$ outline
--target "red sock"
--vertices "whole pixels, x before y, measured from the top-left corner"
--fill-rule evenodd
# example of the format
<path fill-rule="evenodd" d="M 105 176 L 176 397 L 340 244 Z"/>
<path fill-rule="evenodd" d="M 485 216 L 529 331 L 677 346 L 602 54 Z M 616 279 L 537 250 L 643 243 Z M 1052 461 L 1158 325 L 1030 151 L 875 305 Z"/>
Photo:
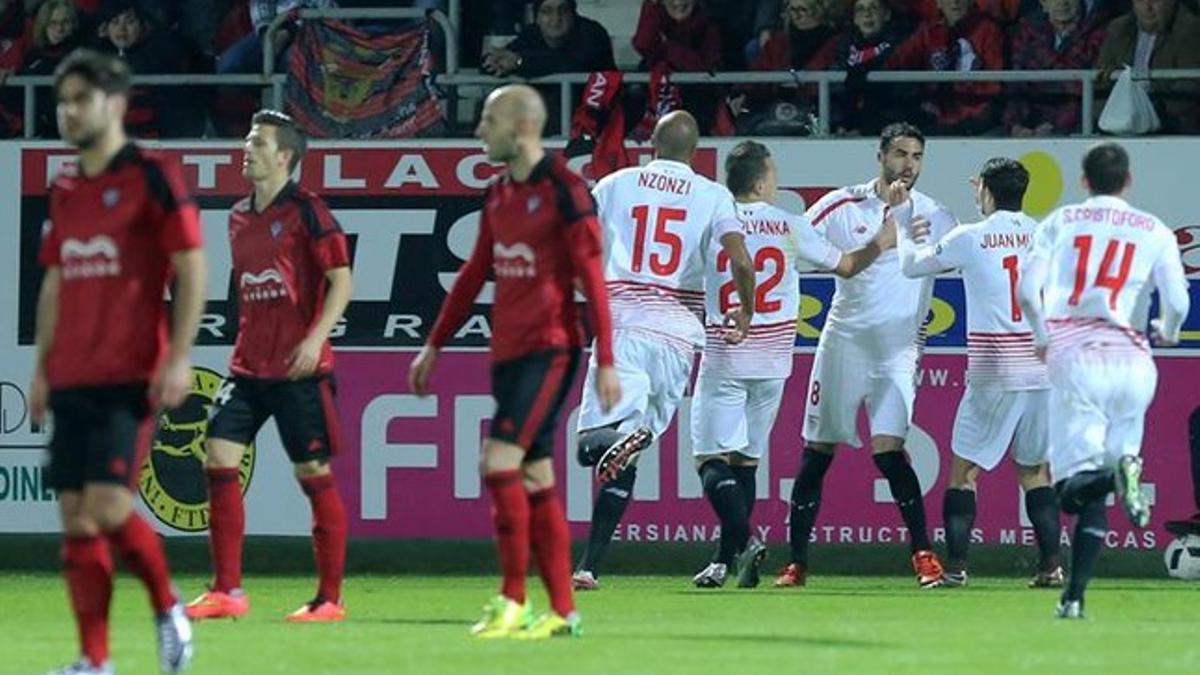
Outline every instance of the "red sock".
<path fill-rule="evenodd" d="M 82 655 L 98 666 L 108 660 L 108 618 L 112 587 L 113 565 L 108 547 L 102 538 L 96 536 L 74 537 L 68 536 L 63 539 L 62 554 L 63 569 L 79 633 Z"/>
<path fill-rule="evenodd" d="M 525 579 L 529 561 L 530 537 L 530 504 L 522 480 L 522 475 L 519 469 L 486 474 L 484 480 L 492 498 L 492 514 L 496 542 L 503 579 L 501 593 L 509 599 L 524 604 L 526 597 Z"/>
<path fill-rule="evenodd" d="M 142 581 L 149 593 L 152 606 L 158 614 L 166 612 L 178 601 L 172 589 L 168 567 L 162 545 L 157 534 L 137 513 L 132 513 L 123 525 L 115 530 L 104 533 L 109 543 L 119 554 L 130 571 Z"/>
<path fill-rule="evenodd" d="M 313 526 L 313 546 L 319 577 L 318 597 L 328 602 L 339 603 L 341 586 L 344 574 L 347 527 L 347 520 L 343 504 L 331 474 L 301 479 L 301 486 L 311 503 Z"/>
<path fill-rule="evenodd" d="M 213 590 L 227 593 L 242 586 L 241 571 L 242 552 L 245 524 L 245 516 L 237 468 L 211 468 L 206 471 L 208 485 L 210 516 L 210 550 L 214 573 Z"/>
<path fill-rule="evenodd" d="M 533 552 L 538 565 L 541 577 L 550 597 L 550 603 L 555 612 L 565 618 L 575 610 L 571 578 L 570 532 L 561 504 L 552 487 L 530 494 L 530 529 Z"/>

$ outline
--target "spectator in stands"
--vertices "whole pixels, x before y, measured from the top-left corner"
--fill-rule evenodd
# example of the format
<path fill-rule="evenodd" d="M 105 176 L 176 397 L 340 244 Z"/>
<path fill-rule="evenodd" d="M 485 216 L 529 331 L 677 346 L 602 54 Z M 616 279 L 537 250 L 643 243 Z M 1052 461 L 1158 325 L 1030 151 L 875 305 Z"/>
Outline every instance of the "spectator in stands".
<path fill-rule="evenodd" d="M 27 52 L 22 74 L 42 76 L 52 75 L 59 63 L 80 44 L 81 29 L 78 11 L 72 0 L 46 0 L 38 9 L 34 22 L 31 51 Z M 39 88 L 36 92 L 36 110 L 35 131 L 38 136 L 44 138 L 57 138 L 56 103 L 52 88 Z"/>
<path fill-rule="evenodd" d="M 589 72 L 615 69 L 611 38 L 605 28 L 599 22 L 578 15 L 575 0 L 540 0 L 535 3 L 535 23 L 525 28 L 517 38 L 505 48 L 491 51 L 484 58 L 483 69 L 496 76 L 517 75 L 524 77 L 536 77 L 554 73 Z"/>
<path fill-rule="evenodd" d="M 710 20 L 695 0 L 644 0 L 632 44 L 643 59 L 643 69 L 650 71 L 661 64 L 673 71 L 714 71 L 721 66 L 722 36 L 719 27 Z"/>
<path fill-rule="evenodd" d="M 751 64 L 751 69 L 759 71 L 813 71 L 826 69 L 831 63 L 838 33 L 829 25 L 827 0 L 785 0 L 785 25 L 772 31 L 760 54 Z M 785 129 L 805 124 L 803 112 L 812 109 L 816 93 L 815 85 L 745 85 L 738 88 L 739 95 L 730 105 L 738 114 L 737 127 L 741 134 L 765 134 L 786 133 Z"/>
<path fill-rule="evenodd" d="M 1041 0 L 1045 15 L 1021 19 L 1014 37 L 1011 69 L 1018 70 L 1071 69 L 1091 69 L 1095 64 L 1105 33 L 1102 23 L 1084 18 L 1081 0 Z M 1081 100 L 1081 85 L 1072 83 L 1050 83 L 1044 84 L 1022 83 L 1010 87 L 1009 100 L 1004 113 L 1004 125 L 1013 136 L 1023 137 L 1073 133 L 1080 130 Z"/>
<path fill-rule="evenodd" d="M 25 51 L 25 30 L 26 24 L 24 6 L 21 0 L 0 0 L 0 138 L 6 138 L 21 134 L 22 128 L 21 111 L 23 107 L 23 96 L 21 90 L 2 86 L 8 77 L 22 67 Z"/>
<path fill-rule="evenodd" d="M 889 60 L 889 66 L 898 70 L 960 71 L 999 70 L 1004 68 L 1004 36 L 998 25 L 979 10 L 972 0 L 938 0 L 939 18 L 922 22 L 912 37 L 899 46 Z M 989 131 L 1000 122 L 993 102 L 1003 93 L 999 82 L 926 85 L 921 109 L 926 116 L 927 133 L 951 135 L 974 135 Z"/>
<path fill-rule="evenodd" d="M 1152 69 L 1200 68 L 1200 19 L 1176 0 L 1134 0 L 1132 12 L 1116 19 L 1109 24 L 1106 37 L 1101 47 L 1097 66 L 1107 73 L 1129 64 L 1139 74 Z M 1195 80 L 1157 80 L 1152 83 L 1144 82 L 1158 111 L 1165 133 L 1200 133 L 1200 88 Z M 1107 74 L 1100 83 L 1105 88 L 1112 86 Z"/>
<path fill-rule="evenodd" d="M 155 25 L 151 16 L 134 0 L 104 0 L 99 13 L 100 50 L 116 54 L 124 58 L 135 75 L 154 74 L 178 74 L 186 72 L 187 58 L 186 49 L 177 36 Z M 131 97 L 125 125 L 138 137 L 197 137 L 203 134 L 202 110 L 187 104 L 194 96 L 187 87 L 135 87 Z"/>
<path fill-rule="evenodd" d="M 276 17 L 295 10 L 313 8 L 332 8 L 337 6 L 336 0 L 249 0 L 249 11 L 254 31 L 235 43 L 218 56 L 216 69 L 218 73 L 248 73 L 261 72 L 264 66 L 263 59 L 263 39 L 267 30 Z M 274 48 L 276 56 L 276 71 L 284 70 L 282 54 L 294 35 L 290 30 L 284 28 L 275 33 Z"/>
<path fill-rule="evenodd" d="M 866 134 L 875 134 L 887 124 L 898 121 L 909 121 L 916 116 L 918 88 L 910 85 L 884 85 L 866 83 L 866 77 L 869 72 L 888 67 L 888 61 L 894 51 L 911 35 L 911 25 L 904 19 L 896 16 L 889 4 L 883 0 L 855 0 L 852 25 L 846 28 L 837 40 L 831 69 L 847 71 L 846 83 L 839 91 L 835 105 L 833 127 L 840 133 L 856 131 Z"/>

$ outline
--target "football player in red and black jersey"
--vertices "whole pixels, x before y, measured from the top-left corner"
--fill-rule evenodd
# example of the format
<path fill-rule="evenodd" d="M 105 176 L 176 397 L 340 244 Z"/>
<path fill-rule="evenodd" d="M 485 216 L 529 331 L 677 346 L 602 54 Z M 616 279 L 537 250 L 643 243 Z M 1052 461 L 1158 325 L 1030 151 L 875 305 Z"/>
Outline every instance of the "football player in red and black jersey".
<path fill-rule="evenodd" d="M 482 477 L 492 497 L 495 534 L 503 576 L 502 592 L 486 606 L 483 618 L 471 629 L 480 638 L 514 637 L 535 638 L 579 635 L 580 624 L 572 596 L 569 529 L 554 484 L 552 457 L 559 413 L 578 366 L 584 336 L 574 295 L 577 282 L 586 297 L 590 322 L 595 333 L 599 400 L 607 409 L 620 399 L 620 387 L 613 364 L 611 320 L 602 269 L 600 232 L 591 195 L 584 180 L 567 168 L 562 158 L 547 154 L 540 143 L 547 112 L 539 95 L 527 86 L 500 87 L 487 98 L 476 134 L 484 142 L 490 160 L 505 163 L 508 169 L 487 188 L 476 246 L 444 304 L 427 343 L 411 366 L 408 384 L 418 396 L 429 393 L 429 378 L 439 351 L 464 321 L 490 272 L 495 277 L 495 300 L 492 310 L 492 386 L 497 405 L 483 449 Z M 525 580 L 531 546 L 553 610 L 534 620 L 526 599 Z"/>
<path fill-rule="evenodd" d="M 114 672 L 109 660 L 108 625 L 114 568 L 110 548 L 147 587 L 155 616 L 161 671 L 175 674 L 186 667 L 192 655 L 192 630 L 173 589 L 162 545 L 152 527 L 134 511 L 134 488 L 154 436 L 156 407 L 179 407 L 191 387 L 190 353 L 204 305 L 205 269 L 197 208 L 185 190 L 180 163 L 129 143 L 122 125 L 130 87 L 129 68 L 118 58 L 80 49 L 69 56 L 55 70 L 60 136 L 79 150 L 78 166 L 61 172 L 50 189 L 49 218 L 39 256 L 45 269 L 37 309 L 37 359 L 31 389 L 31 414 L 36 424 L 52 413 L 53 433 L 49 448 L 48 484 L 57 491 L 64 534 L 61 559 L 81 642 L 81 658 L 57 673 L 102 675 Z M 170 336 L 164 290 L 175 276 Z"/>
<path fill-rule="evenodd" d="M 302 488 L 311 503 L 313 540 L 320 585 L 314 598 L 286 617 L 289 622 L 344 621 L 346 614 L 341 598 L 347 525 L 345 511 L 328 462 L 341 443 L 334 398 L 333 357 L 329 336 L 349 302 L 353 288 L 347 237 L 322 200 L 289 179 L 307 147 L 305 139 L 290 116 L 266 109 L 255 114 L 244 147 L 243 175 L 255 185 L 252 193 L 234 206 L 229 218 L 229 234 L 239 311 L 239 329 L 228 377 L 214 401 L 207 432 L 206 465 L 210 506 L 210 545 L 215 574 L 210 589 L 187 606 L 192 619 L 242 616 L 249 611 L 249 600 L 242 588 L 240 569 L 245 516 L 237 470 L 245 451 L 267 419 L 274 416 L 284 446 Z"/>

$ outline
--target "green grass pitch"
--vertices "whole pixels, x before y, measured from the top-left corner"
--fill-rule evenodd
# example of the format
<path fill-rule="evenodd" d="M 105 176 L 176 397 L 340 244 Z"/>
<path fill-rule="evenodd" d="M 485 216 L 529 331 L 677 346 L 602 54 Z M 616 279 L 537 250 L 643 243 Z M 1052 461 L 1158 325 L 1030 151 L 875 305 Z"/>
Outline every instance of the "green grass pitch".
<path fill-rule="evenodd" d="M 288 625 L 280 618 L 310 596 L 315 582 L 304 576 L 253 576 L 246 579 L 253 610 L 243 621 L 207 621 L 196 625 L 197 654 L 191 672 L 198 674 L 421 673 L 538 673 L 576 675 L 591 673 L 926 673 L 1032 672 L 1195 673 L 1200 664 L 1200 584 L 1126 579 L 1099 580 L 1089 592 L 1086 621 L 1070 622 L 1051 618 L 1056 592 L 1026 589 L 1019 578 L 973 578 L 969 589 L 920 591 L 908 577 L 813 577 L 808 588 L 702 591 L 691 587 L 686 577 L 607 576 L 602 591 L 578 596 L 586 636 L 535 643 L 470 640 L 466 630 L 496 586 L 493 578 L 474 576 L 360 576 L 347 580 L 346 601 L 352 619 L 341 625 Z M 62 581 L 52 574 L 0 574 L 6 608 L 0 623 L 0 673 L 40 673 L 74 659 L 77 646 Z M 123 574 L 114 598 L 112 638 L 117 673 L 155 673 L 155 648 L 145 593 Z M 189 598 L 202 588 L 204 578 L 190 574 L 176 580 Z M 537 609 L 546 605 L 538 580 L 530 577 L 531 596 Z"/>

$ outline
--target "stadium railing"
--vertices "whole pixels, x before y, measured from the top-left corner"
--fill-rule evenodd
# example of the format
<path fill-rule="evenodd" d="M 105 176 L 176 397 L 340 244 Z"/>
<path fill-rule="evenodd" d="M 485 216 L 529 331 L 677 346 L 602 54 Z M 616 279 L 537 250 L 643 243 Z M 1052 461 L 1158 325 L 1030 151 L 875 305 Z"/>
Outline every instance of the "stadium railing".
<path fill-rule="evenodd" d="M 496 86 L 517 81 L 537 85 L 558 86 L 561 91 L 558 111 L 561 135 L 568 133 L 575 101 L 572 88 L 586 83 L 589 73 L 566 73 L 525 80 L 459 72 L 456 23 L 444 13 L 416 8 L 373 8 L 369 9 L 307 9 L 297 12 L 300 19 L 415 19 L 430 16 L 446 33 L 445 69 L 438 77 L 438 84 L 452 88 L 467 86 Z M 1082 108 L 1080 133 L 1085 136 L 1094 135 L 1097 70 L 1029 70 L 950 72 L 920 71 L 878 71 L 867 74 L 867 82 L 913 83 L 995 82 L 1018 83 L 1079 82 Z M 672 81 L 681 85 L 708 84 L 815 84 L 818 90 L 815 137 L 829 135 L 831 112 L 831 86 L 845 82 L 846 73 L 841 71 L 753 71 L 712 73 L 673 73 Z M 164 74 L 134 76 L 133 84 L 145 86 L 257 86 L 264 88 L 264 99 L 276 109 L 282 109 L 286 74 L 275 72 L 275 53 L 271 47 L 274 35 L 294 14 L 290 13 L 276 18 L 268 28 L 264 42 L 263 72 L 259 74 L 225 75 Z M 15 76 L 7 79 L 2 86 L 22 88 L 24 93 L 24 137 L 35 137 L 36 88 L 52 86 L 53 78 L 46 76 Z M 1200 69 L 1162 69 L 1144 73 L 1139 77 L 1155 80 L 1200 79 Z M 631 72 L 623 75 L 625 83 L 649 83 L 649 73 Z M 449 16 L 460 17 L 461 0 L 449 0 Z"/>

